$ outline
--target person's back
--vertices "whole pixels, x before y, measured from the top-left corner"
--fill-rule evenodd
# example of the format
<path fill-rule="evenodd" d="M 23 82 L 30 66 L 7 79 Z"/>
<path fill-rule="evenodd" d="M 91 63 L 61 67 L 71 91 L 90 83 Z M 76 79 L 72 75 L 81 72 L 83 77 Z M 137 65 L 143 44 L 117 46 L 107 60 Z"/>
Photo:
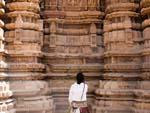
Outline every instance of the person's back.
<path fill-rule="evenodd" d="M 73 101 L 86 101 L 87 99 L 86 95 L 88 88 L 87 84 L 83 83 L 77 84 L 78 83 L 74 83 L 71 87 L 70 89 L 69 98 L 69 102 L 71 103 Z"/>
<path fill-rule="evenodd" d="M 71 85 L 69 92 L 69 102 L 72 108 L 72 113 L 80 113 L 80 112 L 79 108 L 83 106 L 87 106 L 87 101 L 86 103 L 87 99 L 87 95 L 88 87 L 86 83 L 85 85 L 84 76 L 81 72 L 77 74 L 76 78 L 77 82 L 75 82 L 75 83 Z"/>

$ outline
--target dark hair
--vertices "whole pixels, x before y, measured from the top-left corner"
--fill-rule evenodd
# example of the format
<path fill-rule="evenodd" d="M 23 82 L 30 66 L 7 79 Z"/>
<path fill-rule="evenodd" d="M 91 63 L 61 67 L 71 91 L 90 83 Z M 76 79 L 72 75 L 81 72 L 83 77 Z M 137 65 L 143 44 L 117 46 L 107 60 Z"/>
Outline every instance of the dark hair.
<path fill-rule="evenodd" d="M 84 81 L 84 76 L 82 72 L 78 72 L 80 73 L 77 73 L 76 77 L 77 83 L 78 84 L 85 82 Z"/>

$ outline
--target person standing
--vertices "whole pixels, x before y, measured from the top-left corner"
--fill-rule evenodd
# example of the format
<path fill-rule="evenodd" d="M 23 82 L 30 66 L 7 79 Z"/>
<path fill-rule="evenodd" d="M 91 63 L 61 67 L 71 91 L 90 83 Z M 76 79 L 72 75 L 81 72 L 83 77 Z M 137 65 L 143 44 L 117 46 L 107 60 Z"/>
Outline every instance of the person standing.
<path fill-rule="evenodd" d="M 85 82 L 84 74 L 82 72 L 78 72 L 80 73 L 77 73 L 76 77 L 76 81 L 75 83 L 71 85 L 69 92 L 69 96 L 68 100 L 69 98 L 69 103 L 71 107 L 71 113 L 80 113 L 80 107 L 87 107 L 87 96 L 88 86 Z"/>

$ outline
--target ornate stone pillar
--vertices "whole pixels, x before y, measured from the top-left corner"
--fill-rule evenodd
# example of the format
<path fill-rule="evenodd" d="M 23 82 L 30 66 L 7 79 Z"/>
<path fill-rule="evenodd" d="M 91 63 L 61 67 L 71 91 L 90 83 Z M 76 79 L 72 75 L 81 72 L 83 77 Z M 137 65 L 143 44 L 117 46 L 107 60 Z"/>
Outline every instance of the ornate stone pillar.
<path fill-rule="evenodd" d="M 50 82 L 49 84 L 54 98 L 54 105 L 56 105 L 56 113 L 61 113 L 65 112 L 68 100 L 67 101 L 68 95 L 68 90 L 71 84 L 74 82 L 76 73 L 82 70 L 86 77 L 87 82 L 89 85 L 89 100 L 92 101 L 94 96 L 94 91 L 98 86 L 99 76 L 102 72 L 103 66 L 103 55 L 102 32 L 102 21 L 103 13 L 99 9 L 99 4 L 98 0 L 45 0 L 45 8 L 44 12 L 42 12 L 44 20 L 44 44 L 43 48 L 44 56 L 44 63 L 47 64 L 47 76 Z"/>
<path fill-rule="evenodd" d="M 142 58 L 143 62 L 141 63 L 143 63 L 142 68 L 142 72 L 141 77 L 140 75 L 141 81 L 139 83 L 139 87 L 138 87 L 139 89 L 136 94 L 137 98 L 137 103 L 136 101 L 135 106 L 136 108 L 135 113 L 148 113 L 150 110 L 150 86 L 149 88 L 150 84 L 150 1 L 148 0 L 141 0 L 141 15 L 143 19 L 142 25 L 143 33 L 143 41 L 144 41 L 142 53 Z"/>
<path fill-rule="evenodd" d="M 6 40 L 6 48 L 8 51 L 7 61 L 8 65 L 8 75 L 9 77 L 11 90 L 13 91 L 13 97 L 16 98 L 16 111 L 19 113 L 26 113 L 24 112 L 33 113 L 52 113 L 52 99 L 48 90 L 48 86 L 47 82 L 43 80 L 44 78 L 45 65 L 41 63 L 42 54 L 41 49 L 43 42 L 42 43 L 43 38 L 42 33 L 43 24 L 40 18 L 39 12 L 40 10 L 39 4 L 39 0 L 7 0 L 6 2 L 7 12 L 6 14 L 7 18 L 7 22 L 5 26 L 7 30 L 6 30 L 5 34 Z"/>
<path fill-rule="evenodd" d="M 141 22 L 139 16 L 138 7 L 139 9 L 139 1 L 129 0 L 105 0 L 106 7 L 105 11 L 106 17 L 105 15 L 104 28 L 104 47 L 105 45 L 104 60 L 105 63 L 104 68 L 104 74 L 101 78 L 99 88 L 96 92 L 98 96 L 97 97 L 96 105 L 100 107 L 97 107 L 95 113 L 133 113 L 134 111 L 134 103 L 136 91 L 137 88 L 138 90 L 138 82 L 140 74 L 141 64 L 141 45 L 140 45 L 142 40 L 141 29 Z"/>
<path fill-rule="evenodd" d="M 14 105 L 14 101 L 11 97 L 12 95 L 12 91 L 10 89 L 10 85 L 8 81 L 7 80 L 8 75 L 6 73 L 8 66 L 7 68 L 6 57 L 7 53 L 4 47 L 5 38 L 4 37 L 4 29 L 3 31 L 4 25 L 3 19 L 5 12 L 4 10 L 5 2 L 6 1 L 2 0 L 0 2 L 0 112 L 3 113 L 15 113 Z"/>

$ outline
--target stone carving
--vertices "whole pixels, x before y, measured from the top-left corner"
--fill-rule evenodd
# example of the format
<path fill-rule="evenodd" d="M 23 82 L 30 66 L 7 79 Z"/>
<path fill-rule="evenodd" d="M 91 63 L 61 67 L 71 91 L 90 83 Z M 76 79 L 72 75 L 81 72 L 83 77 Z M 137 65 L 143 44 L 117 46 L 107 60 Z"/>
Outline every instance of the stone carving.
<path fill-rule="evenodd" d="M 119 0 L 106 0 L 105 4 L 106 4 L 105 14 L 106 14 L 104 22 L 104 44 L 106 48 L 105 47 L 104 56 L 105 61 L 104 67 L 105 71 L 103 77 L 102 75 L 103 80 L 100 81 L 100 87 L 97 91 L 96 89 L 96 94 L 98 95 L 96 103 L 97 103 L 97 108 L 95 113 L 101 113 L 105 112 L 110 113 L 118 113 L 116 112 L 123 113 L 134 113 L 132 112 L 138 113 L 138 108 L 134 107 L 136 103 L 134 95 L 137 92 L 133 90 L 138 88 L 139 83 L 135 80 L 140 76 L 139 71 L 141 68 L 141 60 L 140 58 L 142 46 L 138 46 L 141 42 L 142 41 L 140 36 L 139 34 L 138 40 L 135 41 L 136 37 L 137 36 L 133 34 L 141 30 L 141 24 L 137 21 L 134 20 L 139 20 L 139 12 L 135 12 L 139 7 L 139 3 L 138 3 L 134 1 L 126 0 L 127 1 Z M 126 98 L 126 100 L 122 101 L 120 101 L 124 98 Z M 133 101 L 129 101 L 130 98 Z M 98 109 L 98 106 L 102 106 L 100 107 Z M 130 108 L 134 108 L 135 109 L 130 109 Z"/>
<path fill-rule="evenodd" d="M 27 112 L 34 113 L 36 112 L 39 113 L 43 112 L 48 113 L 52 113 L 53 103 L 53 101 L 49 92 L 48 87 L 48 83 L 45 81 L 43 81 L 44 75 L 45 66 L 41 61 L 42 52 L 41 51 L 42 47 L 43 37 L 41 34 L 44 27 L 40 24 L 44 24 L 40 21 L 39 10 L 39 0 L 17 0 L 15 1 L 6 1 L 7 12 L 6 13 L 7 18 L 5 19 L 11 19 L 6 24 L 7 31 L 5 32 L 6 34 L 6 41 L 8 44 L 7 43 L 6 47 L 8 51 L 9 58 L 7 60 L 8 68 L 9 72 L 8 73 L 8 77 L 10 81 L 10 87 L 13 93 L 13 95 L 16 99 L 16 104 L 15 106 L 16 112 L 21 113 Z"/>
<path fill-rule="evenodd" d="M 68 5 L 74 6 L 78 6 L 81 2 L 80 0 L 67 0 Z"/>
<path fill-rule="evenodd" d="M 56 31 L 57 27 L 55 22 L 52 22 L 50 28 L 50 47 L 55 47 L 56 45 Z"/>
<path fill-rule="evenodd" d="M 90 28 L 91 38 L 91 45 L 92 47 L 96 47 L 97 45 L 96 41 L 97 43 L 96 39 L 97 41 L 97 39 L 96 35 L 97 37 L 96 33 L 97 35 L 97 29 L 95 25 L 95 24 L 92 23 Z"/>
<path fill-rule="evenodd" d="M 150 1 L 148 0 L 141 0 L 140 7 L 141 5 L 141 14 L 143 18 L 144 18 L 142 23 L 143 33 L 143 39 L 144 41 L 142 54 L 143 58 L 142 71 L 142 75 L 139 77 L 142 78 L 142 81 L 140 82 L 139 89 L 136 94 L 139 99 L 140 97 L 141 101 L 138 103 L 136 103 L 136 108 L 138 109 L 137 112 L 142 112 L 140 111 L 144 112 L 142 111 L 149 112 L 150 110 L 150 104 L 145 103 L 145 102 L 149 96 L 149 92 L 148 94 L 149 88 L 147 88 L 148 83 L 149 85 L 150 78 L 149 80 L 150 76 L 150 50 L 149 52 L 150 44 L 150 38 L 149 34 L 150 30 L 150 16 L 149 18 L 150 12 Z"/>
<path fill-rule="evenodd" d="M 99 4 L 99 0 L 88 0 L 88 9 L 91 10 L 96 10 L 96 9 Z"/>
<path fill-rule="evenodd" d="M 14 43 L 17 44 L 21 43 L 21 42 L 20 38 L 22 33 L 22 29 L 16 29 L 15 32 L 15 36 Z"/>
<path fill-rule="evenodd" d="M 73 82 L 72 76 L 74 76 L 77 72 L 81 70 L 83 71 L 92 78 L 94 80 L 90 80 L 89 84 L 91 84 L 92 89 L 88 92 L 92 95 L 94 94 L 90 91 L 93 91 L 95 86 L 92 84 L 98 84 L 97 77 L 98 73 L 100 73 L 103 68 L 103 63 L 99 63 L 99 62 L 103 62 L 102 60 L 103 50 L 102 43 L 100 43 L 102 40 L 102 22 L 101 20 L 103 16 L 103 13 L 96 10 L 97 9 L 92 9 L 93 11 L 88 10 L 88 0 L 63 0 L 59 1 L 58 1 L 60 8 L 56 9 L 55 12 L 52 8 L 50 11 L 47 9 L 43 12 L 44 22 L 45 25 L 44 30 L 45 30 L 44 35 L 44 52 L 43 50 L 45 61 L 44 61 L 47 65 L 47 76 L 51 78 L 54 84 L 49 87 L 54 90 L 52 92 L 53 95 L 57 94 L 58 96 L 56 99 L 54 96 L 54 105 L 56 105 L 56 110 L 55 112 L 59 113 L 66 112 L 58 109 L 62 108 L 64 103 L 65 108 L 69 104 L 62 102 L 67 99 L 68 89 L 69 85 Z M 66 86 L 62 86 L 63 83 L 62 78 L 65 82 L 68 78 L 69 75 L 71 79 L 67 81 Z M 89 1 L 92 2 L 96 5 L 98 5 L 96 1 L 97 0 L 93 1 Z M 57 80 L 54 76 L 58 76 Z M 60 1 L 63 5 L 61 7 Z M 51 13 L 45 13 L 49 11 Z M 58 15 L 54 17 L 53 15 Z M 64 15 L 62 18 L 62 14 Z M 69 74 L 68 76 L 68 72 L 69 70 Z M 59 83 L 57 86 L 57 82 Z M 48 41 L 49 43 L 46 42 Z"/>
<path fill-rule="evenodd" d="M 89 102 L 92 106 L 92 113 L 149 113 L 150 109 L 149 99 L 150 69 L 150 51 L 150 39 L 149 35 L 150 29 L 150 0 L 6 0 L 6 7 L 4 0 L 0 0 L 0 81 L 0 112 L 16 113 L 65 113 L 68 106 L 68 93 L 70 85 L 74 82 L 75 74 L 79 71 L 83 71 L 86 76 L 86 80 L 89 86 L 88 99 Z"/>
<path fill-rule="evenodd" d="M 3 16 L 5 12 L 4 10 L 5 2 L 4 0 L 0 0 L 0 81 L 1 79 L 0 84 L 0 112 L 3 113 L 15 113 L 14 104 L 14 100 L 11 98 L 13 94 L 10 88 L 10 86 L 9 82 L 4 81 L 6 80 L 8 75 L 7 75 L 6 71 L 8 67 L 6 61 L 6 57 L 7 53 L 4 47 L 5 38 L 4 37 L 4 32 L 3 27 L 4 29 L 4 23 L 2 19 Z"/>

